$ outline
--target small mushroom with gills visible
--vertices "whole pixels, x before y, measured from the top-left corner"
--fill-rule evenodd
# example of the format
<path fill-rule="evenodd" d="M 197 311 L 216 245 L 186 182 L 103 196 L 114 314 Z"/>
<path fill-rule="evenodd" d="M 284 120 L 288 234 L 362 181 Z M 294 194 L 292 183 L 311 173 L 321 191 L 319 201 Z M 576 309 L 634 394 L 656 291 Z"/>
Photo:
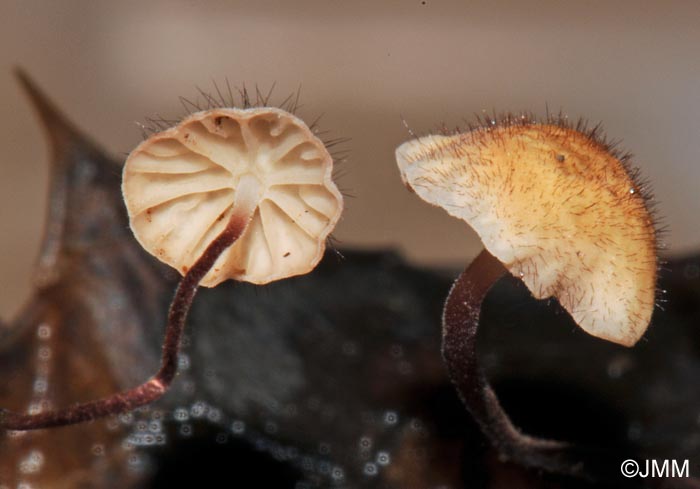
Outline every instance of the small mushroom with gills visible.
<path fill-rule="evenodd" d="M 245 108 L 220 108 L 194 113 L 175 126 L 150 136 L 129 155 L 124 166 L 122 188 L 132 230 L 140 244 L 153 255 L 178 270 L 183 276 L 169 310 L 160 370 L 148 381 L 132 389 L 95 401 L 75 405 L 65 409 L 25 414 L 0 409 L 0 429 L 27 430 L 67 425 L 125 412 L 158 399 L 166 392 L 176 374 L 178 353 L 187 315 L 199 285 L 212 287 L 227 279 L 262 284 L 311 271 L 323 256 L 327 237 L 339 220 L 343 206 L 342 197 L 332 179 L 333 160 L 323 143 L 299 118 L 281 109 L 266 107 Z"/>
<path fill-rule="evenodd" d="M 479 235 L 485 248 L 454 283 L 443 309 L 443 354 L 450 376 L 462 400 L 492 444 L 505 457 L 527 465 L 558 473 L 582 474 L 581 454 L 563 442 L 536 439 L 520 432 L 505 414 L 477 359 L 476 339 L 482 300 L 493 284 L 507 272 L 521 279 L 536 299 L 556 298 L 582 329 L 594 336 L 629 347 L 635 344 L 647 329 L 655 304 L 657 265 L 657 242 L 653 219 L 625 160 L 597 137 L 597 132 L 570 127 L 565 121 L 552 119 L 540 124 L 526 117 L 508 117 L 462 133 L 447 135 L 431 135 L 411 140 L 397 147 L 396 158 L 404 184 L 426 202 L 443 208 L 451 215 L 467 222 Z"/>

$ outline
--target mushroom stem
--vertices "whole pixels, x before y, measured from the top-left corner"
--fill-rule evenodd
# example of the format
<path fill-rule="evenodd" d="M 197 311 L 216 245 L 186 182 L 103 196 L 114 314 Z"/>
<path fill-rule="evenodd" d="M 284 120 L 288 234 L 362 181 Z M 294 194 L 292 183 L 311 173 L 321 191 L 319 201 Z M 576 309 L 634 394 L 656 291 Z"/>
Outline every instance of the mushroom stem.
<path fill-rule="evenodd" d="M 502 458 L 522 465 L 560 474 L 572 475 L 588 479 L 596 479 L 602 475 L 601 470 L 609 470 L 608 463 L 602 452 L 574 446 L 563 442 L 536 438 L 522 433 L 513 423 L 502 407 L 479 362 L 477 352 L 477 332 L 483 299 L 494 284 L 508 272 L 497 258 L 484 249 L 456 280 L 445 303 L 443 314 L 443 333 L 442 354 L 448 369 L 449 376 L 462 401 L 479 425 L 482 432 L 497 450 Z"/>
<path fill-rule="evenodd" d="M 144 383 L 136 387 L 99 400 L 76 404 L 68 408 L 48 411 L 35 414 L 26 414 L 0 409 L 0 429 L 22 431 L 69 425 L 126 412 L 160 398 L 168 389 L 177 372 L 177 359 L 187 316 L 201 281 L 213 266 L 221 254 L 232 245 L 242 235 L 251 219 L 258 204 L 257 199 L 258 187 L 252 182 L 235 200 L 232 213 L 227 226 L 211 243 L 180 281 L 169 309 L 160 369 L 154 376 Z"/>
<path fill-rule="evenodd" d="M 442 354 L 447 366 L 450 378 L 456 388 L 461 399 L 478 423 L 485 435 L 500 447 L 506 441 L 513 438 L 517 431 L 503 410 L 493 390 L 486 379 L 477 357 L 476 342 L 482 301 L 490 289 L 507 271 L 500 262 L 484 249 L 456 280 L 449 293 L 443 311 L 443 333 Z"/>

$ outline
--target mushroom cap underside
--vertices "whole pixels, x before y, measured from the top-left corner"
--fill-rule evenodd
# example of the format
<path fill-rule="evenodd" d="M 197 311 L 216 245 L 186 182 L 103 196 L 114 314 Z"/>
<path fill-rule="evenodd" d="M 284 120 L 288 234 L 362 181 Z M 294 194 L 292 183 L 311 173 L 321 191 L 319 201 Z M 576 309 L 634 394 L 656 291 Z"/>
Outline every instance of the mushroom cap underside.
<path fill-rule="evenodd" d="M 299 118 L 281 109 L 263 107 L 246 109 L 222 108 L 194 113 L 175 126 L 146 139 L 129 155 L 124 166 L 122 189 L 133 233 L 143 248 L 184 275 L 227 224 L 234 211 L 234 197 L 244 186 L 247 193 L 257 195 L 257 205 L 242 236 L 220 256 L 200 285 L 212 287 L 228 278 L 260 284 L 311 271 L 322 257 L 326 239 L 338 221 L 343 207 L 342 196 L 332 180 L 332 158 L 323 144 Z"/>

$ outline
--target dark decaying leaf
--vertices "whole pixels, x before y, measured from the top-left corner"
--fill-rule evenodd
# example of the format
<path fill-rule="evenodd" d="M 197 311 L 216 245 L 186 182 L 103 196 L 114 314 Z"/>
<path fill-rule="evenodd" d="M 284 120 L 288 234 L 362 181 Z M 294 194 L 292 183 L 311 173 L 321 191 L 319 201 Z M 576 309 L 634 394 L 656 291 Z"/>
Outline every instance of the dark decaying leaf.
<path fill-rule="evenodd" d="M 453 274 L 413 268 L 391 252 L 344 252 L 342 261 L 331 253 L 312 274 L 263 287 L 232 283 L 199 293 L 189 321 L 187 342 L 174 388 L 160 402 L 132 414 L 88 424 L 21 434 L 0 432 L 0 488 L 14 487 L 23 482 L 34 488 L 195 487 L 217 476 L 233 487 L 381 487 L 403 489 L 445 487 L 588 487 L 580 481 L 550 477 L 502 462 L 484 443 L 447 381 L 439 353 L 440 313 Z M 34 294 L 19 316 L 0 330 L 0 406 L 23 411 L 47 403 L 55 407 L 97 398 L 142 382 L 157 368 L 165 312 L 177 278 L 138 247 L 129 230 L 120 194 L 120 164 L 112 160 L 62 116 L 22 72 L 18 76 L 43 122 L 53 149 L 49 213 Z M 529 433 L 612 448 L 616 465 L 628 458 L 689 459 L 691 474 L 700 475 L 700 394 L 696 388 L 700 375 L 700 256 L 672 261 L 662 287 L 669 290 L 666 311 L 657 310 L 651 330 L 639 346 L 630 350 L 601 342 L 580 332 L 555 303 L 537 303 L 515 281 L 503 280 L 487 298 L 483 317 L 482 358 L 509 414 Z M 663 480 L 617 479 L 606 474 L 608 487 L 665 485 Z M 694 484 L 692 480 L 676 480 L 677 486 Z"/>

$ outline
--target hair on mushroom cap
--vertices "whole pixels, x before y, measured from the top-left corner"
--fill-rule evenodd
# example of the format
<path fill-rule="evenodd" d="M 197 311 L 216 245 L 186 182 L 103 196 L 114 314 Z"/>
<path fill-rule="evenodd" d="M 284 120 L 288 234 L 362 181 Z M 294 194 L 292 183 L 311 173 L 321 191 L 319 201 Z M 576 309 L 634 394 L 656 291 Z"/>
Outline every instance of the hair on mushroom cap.
<path fill-rule="evenodd" d="M 629 167 L 629 156 L 621 153 L 601 136 L 599 125 L 589 131 L 582 120 L 573 125 L 564 117 L 549 117 L 541 123 L 525 114 L 483 120 L 467 132 L 425 136 L 403 143 L 395 152 L 404 183 L 426 201 L 467 222 L 480 236 L 486 249 L 501 261 L 513 275 L 520 277 L 536 298 L 555 297 L 585 332 L 629 347 L 638 341 L 648 326 L 654 308 L 656 293 L 658 242 L 646 186 L 639 182 L 637 172 Z"/>
<path fill-rule="evenodd" d="M 300 119 L 285 110 L 267 107 L 217 108 L 193 113 L 174 127 L 151 135 L 130 154 L 124 167 L 123 190 L 133 232 L 142 246 L 155 256 L 184 274 L 229 221 L 235 199 L 243 199 L 255 207 L 250 223 L 239 240 L 221 255 L 201 284 L 211 287 L 229 278 L 261 284 L 310 271 L 322 257 L 326 239 L 338 221 L 342 210 L 342 197 L 332 180 L 332 158 L 324 145 Z"/>

